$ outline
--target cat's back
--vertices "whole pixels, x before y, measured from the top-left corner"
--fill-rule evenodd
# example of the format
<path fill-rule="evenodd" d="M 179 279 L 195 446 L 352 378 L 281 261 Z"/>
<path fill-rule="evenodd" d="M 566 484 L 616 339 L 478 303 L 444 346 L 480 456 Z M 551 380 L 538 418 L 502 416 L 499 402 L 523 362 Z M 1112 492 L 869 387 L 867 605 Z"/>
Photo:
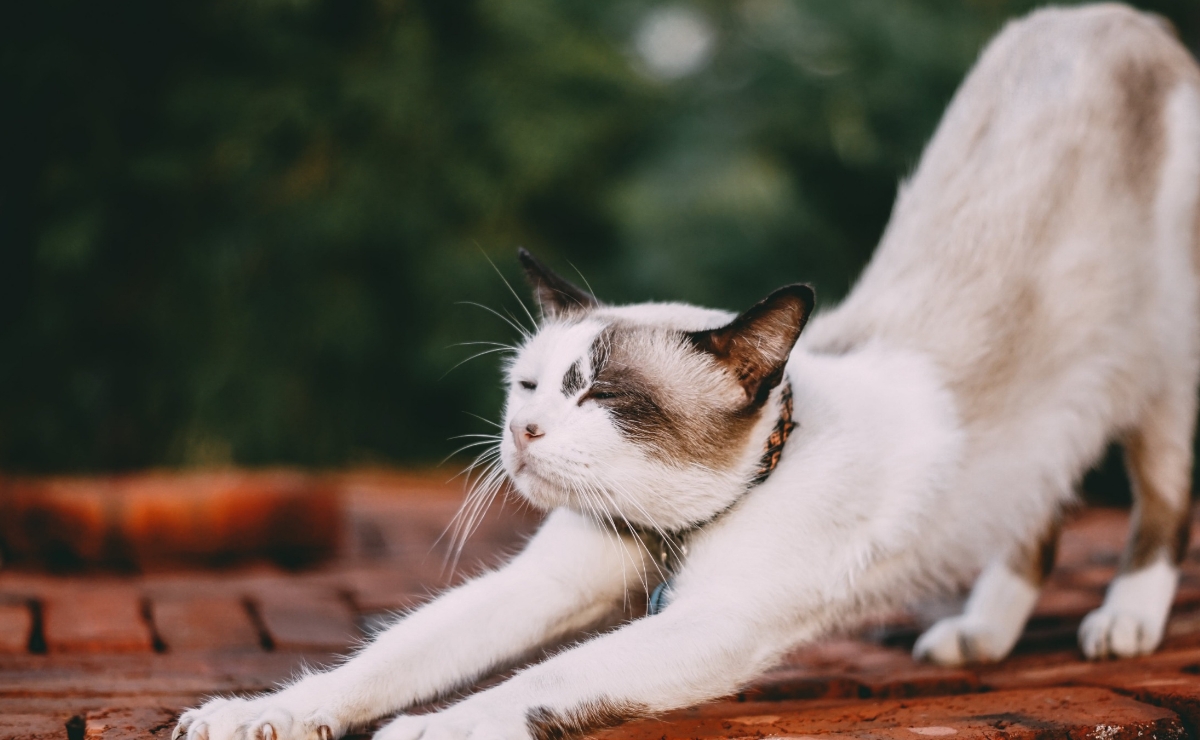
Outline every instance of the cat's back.
<path fill-rule="evenodd" d="M 991 42 L 955 96 L 911 179 L 902 187 L 891 220 L 871 264 L 842 306 L 814 320 L 803 341 L 816 351 L 843 351 L 873 339 L 928 353 L 940 365 L 967 422 L 1003 413 L 1017 414 L 1044 399 L 1056 383 L 1087 381 L 1114 406 L 1137 404 L 1145 389 L 1130 388 L 1129 372 L 1140 373 L 1144 383 L 1153 383 L 1164 359 L 1164 346 L 1177 345 L 1177 331 L 1197 332 L 1197 255 L 1200 233 L 1200 71 L 1164 21 L 1118 4 L 1050 9 L 1011 23 Z"/>

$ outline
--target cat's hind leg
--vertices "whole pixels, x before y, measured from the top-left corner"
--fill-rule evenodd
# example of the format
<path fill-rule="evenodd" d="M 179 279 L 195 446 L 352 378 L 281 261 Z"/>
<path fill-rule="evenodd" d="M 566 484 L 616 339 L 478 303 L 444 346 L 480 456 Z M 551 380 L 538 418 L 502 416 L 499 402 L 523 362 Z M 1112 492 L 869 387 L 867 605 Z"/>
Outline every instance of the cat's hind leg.
<path fill-rule="evenodd" d="M 1089 659 L 1143 655 L 1152 652 L 1161 641 L 1179 577 L 1179 565 L 1187 549 L 1190 526 L 1190 496 L 1192 461 L 1192 439 L 1196 409 L 1195 391 L 1189 381 L 1174 397 L 1154 405 L 1141 426 L 1125 441 L 1126 463 L 1134 493 L 1130 537 L 1116 578 L 1111 582 L 1102 606 L 1085 617 L 1079 632 L 1080 648 Z"/>
<path fill-rule="evenodd" d="M 1006 657 L 1015 645 L 1036 603 L 1042 585 L 1053 565 L 1060 528 L 1059 520 L 1056 516 L 1036 538 L 1016 548 L 1008 555 L 992 561 L 985 569 L 973 587 L 962 614 L 939 620 L 916 641 L 913 652 L 915 658 L 949 666 L 957 666 L 969 663 L 998 661 Z"/>

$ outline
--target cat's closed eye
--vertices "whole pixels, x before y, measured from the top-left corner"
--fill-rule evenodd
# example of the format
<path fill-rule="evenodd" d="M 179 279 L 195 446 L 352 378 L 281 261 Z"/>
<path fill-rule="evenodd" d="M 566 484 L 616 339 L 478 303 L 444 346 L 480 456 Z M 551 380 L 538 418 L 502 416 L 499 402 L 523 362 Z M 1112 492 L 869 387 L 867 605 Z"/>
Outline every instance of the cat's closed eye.
<path fill-rule="evenodd" d="M 598 400 L 607 400 L 615 398 L 619 396 L 619 394 L 610 390 L 598 390 L 594 388 L 586 393 L 581 399 L 581 401 L 589 399 Z"/>
<path fill-rule="evenodd" d="M 519 386 L 524 389 L 531 391 L 536 390 L 538 384 L 534 381 L 522 380 L 519 382 Z"/>

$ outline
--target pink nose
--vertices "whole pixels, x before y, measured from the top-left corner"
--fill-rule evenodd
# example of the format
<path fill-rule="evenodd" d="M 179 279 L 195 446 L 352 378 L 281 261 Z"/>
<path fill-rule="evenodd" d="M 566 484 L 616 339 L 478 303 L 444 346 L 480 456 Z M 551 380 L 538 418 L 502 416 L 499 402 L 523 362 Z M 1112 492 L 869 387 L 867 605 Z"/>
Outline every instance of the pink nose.
<path fill-rule="evenodd" d="M 532 441 L 545 435 L 544 432 L 536 423 L 522 423 L 515 421 L 510 424 L 510 430 L 511 430 L 514 442 L 518 450 L 522 450 Z"/>

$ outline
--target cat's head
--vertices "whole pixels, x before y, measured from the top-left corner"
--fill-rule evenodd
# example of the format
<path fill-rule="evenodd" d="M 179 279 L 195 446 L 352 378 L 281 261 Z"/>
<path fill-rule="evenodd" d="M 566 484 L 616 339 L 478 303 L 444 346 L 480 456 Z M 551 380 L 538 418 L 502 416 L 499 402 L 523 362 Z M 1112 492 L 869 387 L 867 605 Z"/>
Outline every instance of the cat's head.
<path fill-rule="evenodd" d="M 518 492 L 539 508 L 567 507 L 595 516 L 613 516 L 644 525 L 675 529 L 706 519 L 738 498 L 753 476 L 778 413 L 776 397 L 787 359 L 813 306 L 814 296 L 810 287 L 790 284 L 739 315 L 682 304 L 662 303 L 608 306 L 553 272 L 522 250 L 519 255 L 543 316 L 537 331 L 524 342 L 507 368 L 508 391 L 500 447 L 503 466 Z"/>

